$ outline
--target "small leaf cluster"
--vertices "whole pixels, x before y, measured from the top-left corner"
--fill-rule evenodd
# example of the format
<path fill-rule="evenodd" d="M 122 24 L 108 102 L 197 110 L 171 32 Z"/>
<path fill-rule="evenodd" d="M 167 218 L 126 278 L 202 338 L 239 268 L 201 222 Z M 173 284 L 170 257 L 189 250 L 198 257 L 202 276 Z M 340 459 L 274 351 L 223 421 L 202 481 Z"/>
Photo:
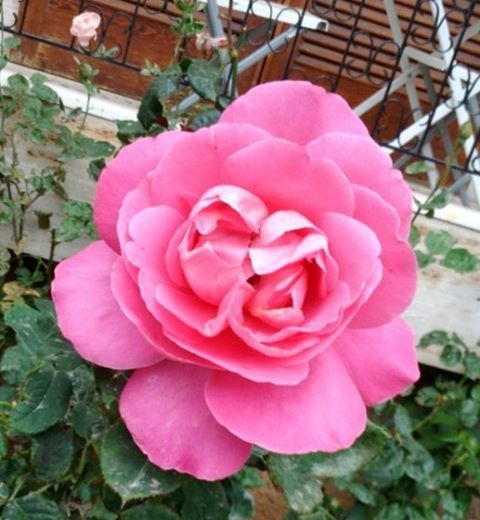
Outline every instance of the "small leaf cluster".
<path fill-rule="evenodd" d="M 460 273 L 474 272 L 480 268 L 480 259 L 464 247 L 455 247 L 455 238 L 447 230 L 429 231 L 422 240 L 420 233 L 416 227 L 412 227 L 409 240 L 416 253 L 418 263 L 420 268 L 425 267 L 433 263 L 440 263 L 440 265 Z"/>
<path fill-rule="evenodd" d="M 128 144 L 139 137 L 149 135 L 156 135 L 179 123 L 185 128 L 193 130 L 215 123 L 218 119 L 221 111 L 229 101 L 223 94 L 224 89 L 221 69 L 216 62 L 198 58 L 185 58 L 180 62 L 155 73 L 155 78 L 144 94 L 137 115 L 138 121 L 117 121 L 117 136 L 121 142 Z M 190 110 L 182 111 L 177 108 L 176 103 L 193 92 L 198 95 L 202 101 L 201 105 Z"/>
<path fill-rule="evenodd" d="M 35 210 L 36 202 L 49 191 L 64 199 L 67 198 L 64 186 L 67 170 L 66 166 L 69 161 L 88 158 L 92 160 L 89 169 L 90 176 L 95 180 L 105 164 L 105 158 L 110 156 L 116 148 L 106 141 L 99 141 L 87 136 L 82 132 L 85 116 L 79 129 L 75 121 L 82 113 L 77 109 L 67 111 L 57 93 L 48 85 L 47 78 L 41 74 L 35 73 L 28 78 L 20 74 L 12 74 L 7 80 L 7 84 L 0 89 L 0 222 L 11 226 L 17 253 L 23 249 L 27 238 L 25 234 L 25 220 L 28 214 L 32 212 L 36 214 L 39 227 L 43 229 L 51 229 L 50 214 Z M 51 164 L 42 168 L 25 168 L 22 156 L 18 150 L 20 143 L 24 146 L 30 144 L 33 150 L 41 150 L 48 146 L 47 159 Z M 66 203 L 65 210 L 67 217 L 56 238 L 72 240 L 73 233 L 65 231 L 72 228 L 72 216 L 71 211 L 76 202 Z M 84 230 L 78 229 L 77 235 L 92 236 L 91 220 L 84 219 Z M 78 227 L 81 221 L 77 218 L 74 224 Z"/>
<path fill-rule="evenodd" d="M 315 464 L 315 455 L 311 455 L 311 467 L 304 465 L 301 471 L 294 469 L 287 475 L 290 481 L 300 479 L 302 486 L 310 477 L 311 486 L 305 488 L 307 499 L 299 502 L 289 497 L 289 488 L 284 488 L 291 511 L 289 518 L 306 520 L 325 518 L 340 520 L 460 520 L 466 518 L 473 499 L 480 496 L 480 382 L 480 358 L 454 333 L 449 334 L 444 331 L 432 331 L 421 339 L 420 348 L 435 344 L 443 347 L 441 359 L 447 366 L 461 366 L 464 371 L 463 376 L 423 375 L 423 384 L 407 391 L 402 398 L 377 406 L 371 419 L 381 425 L 385 434 L 381 447 L 358 471 L 344 472 L 346 464 L 340 463 L 325 474 Z M 314 509 L 309 498 L 314 491 L 317 502 L 323 493 L 322 501 Z M 313 487 L 315 476 L 328 478 Z M 357 449 L 355 445 L 345 453 L 350 453 Z"/>
<path fill-rule="evenodd" d="M 173 471 L 163 471 L 150 463 L 136 446 L 118 416 L 118 398 L 126 379 L 125 374 L 92 367 L 79 358 L 70 344 L 59 333 L 52 304 L 49 300 L 36 299 L 34 305 L 18 304 L 10 307 L 3 318 L 10 331 L 3 340 L 0 368 L 0 517 L 8 519 L 57 520 L 70 518 L 108 520 L 122 519 L 197 520 L 202 518 L 216 520 L 239 520 L 252 518 L 254 513 L 253 499 L 248 490 L 263 484 L 259 471 L 249 466 L 233 477 L 220 482 L 202 482 Z"/>

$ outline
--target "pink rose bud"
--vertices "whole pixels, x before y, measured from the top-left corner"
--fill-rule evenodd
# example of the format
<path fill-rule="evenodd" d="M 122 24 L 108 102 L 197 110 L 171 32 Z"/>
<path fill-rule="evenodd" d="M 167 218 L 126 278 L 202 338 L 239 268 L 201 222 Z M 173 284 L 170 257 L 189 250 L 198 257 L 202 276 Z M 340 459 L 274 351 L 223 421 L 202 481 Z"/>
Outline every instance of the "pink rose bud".
<path fill-rule="evenodd" d="M 197 50 L 207 52 L 213 49 L 225 48 L 228 44 L 228 40 L 226 36 L 214 37 L 210 36 L 210 34 L 205 32 L 197 33 L 195 45 Z"/>
<path fill-rule="evenodd" d="M 70 30 L 71 35 L 77 38 L 79 45 L 83 47 L 88 47 L 92 39 L 96 41 L 97 35 L 97 30 L 101 22 L 101 18 L 98 13 L 86 11 L 73 18 Z"/>
<path fill-rule="evenodd" d="M 366 428 L 368 408 L 399 394 L 419 378 L 413 333 L 400 316 L 414 297 L 417 266 L 415 255 L 408 242 L 412 193 L 387 153 L 369 136 L 367 128 L 341 97 L 302 81 L 281 81 L 260 85 L 234 101 L 222 114 L 218 124 L 192 132 L 175 131 L 140 139 L 122 149 L 103 171 L 96 187 L 94 215 L 100 239 L 56 266 L 52 292 L 60 329 L 84 359 L 110 369 L 134 371 L 122 391 L 118 411 L 137 445 L 153 464 L 208 480 L 222 479 L 238 471 L 249 457 L 253 445 L 276 453 L 300 454 L 318 451 L 332 452 L 350 447 Z"/>

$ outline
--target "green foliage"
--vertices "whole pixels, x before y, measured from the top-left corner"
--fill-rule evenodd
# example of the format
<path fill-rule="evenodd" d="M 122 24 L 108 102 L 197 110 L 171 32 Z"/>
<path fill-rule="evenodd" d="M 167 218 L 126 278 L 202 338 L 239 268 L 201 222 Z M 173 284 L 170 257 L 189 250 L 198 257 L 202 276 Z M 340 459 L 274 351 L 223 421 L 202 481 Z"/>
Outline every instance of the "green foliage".
<path fill-rule="evenodd" d="M 63 208 L 66 217 L 62 220 L 58 229 L 57 238 L 60 242 L 67 242 L 83 237 L 92 239 L 96 239 L 96 233 L 93 221 L 93 210 L 91 204 L 84 202 L 73 200 L 69 200 L 64 203 Z"/>
<path fill-rule="evenodd" d="M 190 479 L 183 487 L 184 496 L 184 500 L 181 512 L 183 520 L 223 520 L 228 518 L 229 508 L 226 494 L 224 488 L 220 482 L 203 482 Z"/>
<path fill-rule="evenodd" d="M 417 228 L 412 226 L 409 239 L 410 244 L 414 247 L 419 267 L 422 268 L 434 263 L 439 263 L 443 266 L 460 273 L 474 272 L 480 268 L 480 259 L 465 248 L 455 247 L 455 239 L 447 230 L 430 231 L 422 238 Z"/>
<path fill-rule="evenodd" d="M 215 102 L 220 92 L 222 80 L 220 70 L 212 63 L 205 60 L 196 59 L 191 62 L 187 73 L 190 84 L 193 90 L 200 96 L 205 99 Z"/>
<path fill-rule="evenodd" d="M 116 425 L 104 435 L 101 453 L 101 466 L 105 480 L 120 496 L 124 503 L 134 499 L 151 497 L 170 493 L 180 485 L 180 478 L 175 472 L 163 472 L 147 461 L 135 445 L 123 425 Z"/>
<path fill-rule="evenodd" d="M 289 506 L 297 513 L 311 513 L 317 505 L 321 503 L 323 496 L 321 479 L 330 478 L 343 478 L 357 471 L 377 454 L 381 449 L 386 439 L 384 431 L 380 428 L 372 425 L 350 449 L 331 454 L 321 453 L 316 453 L 300 456 L 289 456 L 269 455 L 269 470 L 272 480 L 282 487 Z"/>
<path fill-rule="evenodd" d="M 104 159 L 113 154 L 115 147 L 106 141 L 98 141 L 84 134 L 83 130 L 86 118 L 84 114 L 80 123 L 75 122 L 82 112 L 78 108 L 67 112 L 59 96 L 48 84 L 47 78 L 39 73 L 34 73 L 28 78 L 20 74 L 11 75 L 4 86 L 0 87 L 2 101 L 0 111 L 0 222 L 11 226 L 15 247 L 18 252 L 24 247 L 27 239 L 25 232 L 25 222 L 28 214 L 35 213 L 40 229 L 51 229 L 50 214 L 36 210 L 37 201 L 50 192 L 64 199 L 68 198 L 64 188 L 67 170 L 66 165 L 69 161 L 89 158 L 93 159 L 87 171 L 95 180 L 104 164 Z M 17 149 L 20 142 L 33 145 L 33 150 L 48 146 L 48 155 L 50 164 L 40 169 L 25 168 L 20 154 Z M 63 222 L 56 237 L 66 241 L 81 236 L 93 237 L 93 227 L 88 219 L 71 219 L 68 214 L 67 222 Z M 98 91 L 93 82 L 98 71 L 88 64 L 78 61 L 79 69 L 79 77 L 87 92 L 89 98 Z M 3 44 L 3 51 L 13 48 L 18 44 L 17 39 L 4 39 Z M 56 246 L 55 230 L 52 230 L 52 257 Z"/>
<path fill-rule="evenodd" d="M 320 507 L 337 520 L 368 519 L 412 519 L 417 520 L 445 518 L 450 520 L 467 518 L 467 512 L 474 497 L 480 496 L 480 443 L 478 435 L 480 424 L 480 358 L 454 333 L 450 334 L 443 331 L 433 331 L 421 339 L 420 347 L 435 345 L 442 347 L 442 360 L 451 365 L 462 366 L 465 372 L 463 377 L 446 377 L 441 374 L 424 386 L 420 386 L 398 401 L 379 406 L 375 411 L 375 421 L 384 425 L 389 433 L 382 450 L 358 471 L 330 480 L 329 491 L 334 487 L 351 495 L 349 500 L 339 501 L 324 492 Z M 468 365 L 475 367 L 469 373 Z"/>
<path fill-rule="evenodd" d="M 21 395 L 19 404 L 14 409 L 11 416 L 11 424 L 14 429 L 19 432 L 32 434 L 41 432 L 52 426 L 62 419 L 67 410 L 69 400 L 71 391 L 71 384 L 69 378 L 63 373 L 46 369 L 39 371 L 35 371 L 28 379 Z"/>

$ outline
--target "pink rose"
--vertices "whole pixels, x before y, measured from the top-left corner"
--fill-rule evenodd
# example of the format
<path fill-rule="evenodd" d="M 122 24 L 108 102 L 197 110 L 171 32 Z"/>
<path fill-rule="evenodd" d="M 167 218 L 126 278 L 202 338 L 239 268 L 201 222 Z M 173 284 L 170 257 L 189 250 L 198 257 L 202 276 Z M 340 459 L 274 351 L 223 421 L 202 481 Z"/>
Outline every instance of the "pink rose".
<path fill-rule="evenodd" d="M 91 40 L 96 40 L 97 36 L 97 31 L 101 22 L 101 18 L 99 14 L 95 12 L 86 11 L 73 18 L 70 30 L 71 35 L 77 38 L 79 45 L 83 47 L 88 47 Z"/>
<path fill-rule="evenodd" d="M 330 452 L 349 447 L 366 428 L 366 407 L 393 397 L 419 378 L 413 335 L 399 315 L 409 305 L 415 290 L 416 260 L 407 242 L 411 212 L 411 194 L 400 173 L 392 168 L 390 157 L 368 136 L 367 129 L 342 98 L 304 82 L 283 81 L 256 87 L 233 103 L 214 126 L 194 132 L 165 132 L 155 138 L 144 138 L 121 150 L 100 176 L 95 199 L 95 220 L 102 239 L 58 265 L 52 290 L 61 330 L 84 359 L 112 369 L 136 369 L 121 394 L 120 413 L 138 446 L 154 464 L 208 480 L 221 479 L 239 470 L 248 458 L 252 444 L 280 453 Z"/>

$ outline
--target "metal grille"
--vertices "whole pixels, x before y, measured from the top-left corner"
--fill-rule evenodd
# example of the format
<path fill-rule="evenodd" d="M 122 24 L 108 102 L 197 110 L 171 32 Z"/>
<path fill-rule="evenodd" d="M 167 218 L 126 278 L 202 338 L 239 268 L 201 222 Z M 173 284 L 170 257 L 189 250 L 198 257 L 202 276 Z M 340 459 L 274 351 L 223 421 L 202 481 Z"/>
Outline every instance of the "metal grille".
<path fill-rule="evenodd" d="M 445 157 L 453 151 L 457 130 L 468 122 L 472 124 L 472 133 L 453 163 L 450 190 L 460 196 L 464 204 L 478 203 L 480 192 L 480 157 L 478 152 L 480 137 L 480 3 L 475 0 L 331 0 L 291 1 L 295 7 L 275 4 L 266 0 L 235 0 L 234 30 L 243 44 L 243 71 L 273 55 L 276 61 L 275 76 L 262 75 L 261 80 L 288 78 L 308 79 L 346 97 L 366 123 L 375 139 L 391 153 L 399 167 L 414 159 L 429 160 L 436 168 L 429 175 L 432 185 L 445 163 Z M 168 26 L 177 14 L 173 3 L 165 0 L 50 0 L 50 3 L 67 3 L 76 13 L 92 9 L 102 15 L 101 33 L 97 43 L 117 47 L 118 51 L 109 61 L 115 66 L 137 70 L 143 66 L 130 52 L 139 24 L 146 18 Z M 39 15 L 37 0 L 9 0 L 13 6 L 7 30 L 33 41 L 75 52 L 75 43 L 68 34 L 53 37 L 29 30 L 31 18 Z M 227 0 L 210 1 L 207 17 L 212 34 L 219 35 L 223 29 L 216 10 L 229 4 Z"/>

